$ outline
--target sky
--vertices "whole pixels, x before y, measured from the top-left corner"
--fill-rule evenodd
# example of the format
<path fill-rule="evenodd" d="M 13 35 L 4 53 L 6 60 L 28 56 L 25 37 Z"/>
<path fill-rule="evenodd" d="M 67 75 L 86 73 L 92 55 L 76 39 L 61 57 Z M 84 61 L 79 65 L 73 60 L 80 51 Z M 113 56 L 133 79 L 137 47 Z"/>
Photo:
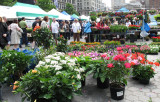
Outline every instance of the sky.
<path fill-rule="evenodd" d="M 105 4 L 109 7 L 111 7 L 111 0 L 101 0 L 105 3 L 107 3 Z M 129 1 L 131 0 L 126 0 L 127 3 L 131 2 Z"/>

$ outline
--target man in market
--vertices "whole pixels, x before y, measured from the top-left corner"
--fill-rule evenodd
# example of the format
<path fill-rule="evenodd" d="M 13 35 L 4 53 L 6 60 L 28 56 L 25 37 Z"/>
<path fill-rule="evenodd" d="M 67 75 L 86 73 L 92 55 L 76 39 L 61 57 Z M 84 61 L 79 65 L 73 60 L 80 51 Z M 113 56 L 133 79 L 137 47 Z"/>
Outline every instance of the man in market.
<path fill-rule="evenodd" d="M 53 18 L 53 22 L 51 24 L 51 30 L 53 34 L 53 36 L 56 42 L 56 46 L 57 45 L 57 41 L 59 30 L 59 23 L 55 20 L 57 19 Z"/>
<path fill-rule="evenodd" d="M 22 17 L 22 19 L 19 24 L 20 28 L 24 31 L 23 32 L 21 40 L 19 47 L 22 48 L 22 44 L 24 44 L 24 42 L 27 47 L 28 45 L 28 41 L 27 32 L 26 27 L 27 29 L 27 24 L 24 17 Z"/>

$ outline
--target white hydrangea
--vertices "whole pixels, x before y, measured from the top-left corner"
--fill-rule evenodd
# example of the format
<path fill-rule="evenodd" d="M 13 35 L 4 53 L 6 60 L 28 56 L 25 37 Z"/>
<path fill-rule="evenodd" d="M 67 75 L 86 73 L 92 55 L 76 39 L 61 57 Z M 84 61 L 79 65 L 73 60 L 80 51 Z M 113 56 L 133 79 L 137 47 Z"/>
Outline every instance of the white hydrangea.
<path fill-rule="evenodd" d="M 66 61 L 67 60 L 71 59 L 69 57 L 65 57 Z"/>
<path fill-rule="evenodd" d="M 60 61 L 62 64 L 66 64 L 68 62 L 66 60 L 62 60 Z"/>
<path fill-rule="evenodd" d="M 54 60 L 60 60 L 60 57 L 58 55 L 57 57 L 53 57 Z"/>
<path fill-rule="evenodd" d="M 52 59 L 45 59 L 45 60 L 48 64 L 51 60 Z"/>
<path fill-rule="evenodd" d="M 57 75 L 62 73 L 60 72 L 59 70 L 56 74 Z"/>
<path fill-rule="evenodd" d="M 51 64 L 55 65 L 58 64 L 58 61 L 51 61 Z"/>
<path fill-rule="evenodd" d="M 77 76 L 78 79 L 81 79 L 81 75 L 79 73 Z"/>
<path fill-rule="evenodd" d="M 44 58 L 46 59 L 50 59 L 54 56 L 51 55 L 49 55 Z"/>
<path fill-rule="evenodd" d="M 55 70 L 61 70 L 62 68 L 62 66 L 57 65 L 53 66 L 55 67 Z"/>
<path fill-rule="evenodd" d="M 39 61 L 39 65 L 45 65 L 45 62 L 41 61 Z"/>

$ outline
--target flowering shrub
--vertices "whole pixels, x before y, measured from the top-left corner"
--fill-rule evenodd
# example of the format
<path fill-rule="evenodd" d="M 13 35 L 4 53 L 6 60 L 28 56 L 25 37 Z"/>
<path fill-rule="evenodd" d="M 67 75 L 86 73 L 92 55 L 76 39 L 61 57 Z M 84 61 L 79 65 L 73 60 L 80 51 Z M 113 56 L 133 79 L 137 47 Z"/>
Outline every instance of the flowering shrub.
<path fill-rule="evenodd" d="M 135 29 L 139 29 L 141 27 L 137 25 L 129 25 L 129 27 L 128 27 L 130 30 Z"/>
<path fill-rule="evenodd" d="M 98 31 L 98 28 L 96 27 L 91 27 L 91 30 L 94 31 Z"/>
<path fill-rule="evenodd" d="M 132 19 L 134 18 L 134 15 L 133 14 L 129 14 L 125 16 L 125 18 Z"/>
<path fill-rule="evenodd" d="M 136 14 L 136 17 L 139 19 L 143 19 L 143 15 L 141 14 Z"/>
<path fill-rule="evenodd" d="M 120 42 L 118 41 L 112 41 L 106 40 L 104 43 L 104 45 L 120 45 Z"/>
<path fill-rule="evenodd" d="M 109 60 L 105 60 L 105 61 L 107 65 L 106 71 L 107 70 L 108 70 L 106 74 L 111 81 L 112 85 L 115 85 L 115 87 L 119 87 L 124 84 L 127 84 L 127 77 L 130 73 L 129 70 L 130 72 L 131 64 L 128 62 L 127 57 L 131 54 L 125 53 L 127 54 L 118 54 L 114 56 L 110 56 L 110 59 Z"/>
<path fill-rule="evenodd" d="M 106 30 L 110 30 L 110 27 L 109 26 L 108 26 L 101 27 L 101 30 L 106 31 Z"/>
<path fill-rule="evenodd" d="M 37 102 L 52 102 L 56 101 L 61 102 L 67 102 L 71 101 L 73 93 L 80 93 L 81 84 L 80 82 L 81 78 L 81 74 L 84 70 L 76 65 L 76 59 L 73 59 L 67 56 L 63 53 L 57 52 L 57 53 L 50 55 L 46 56 L 44 61 L 40 61 L 38 65 L 36 66 L 35 70 L 32 70 L 21 78 L 21 81 L 18 81 L 17 84 L 18 88 L 13 92 L 18 93 L 22 93 L 20 94 L 25 95 L 23 99 L 27 98 L 28 99 L 32 102 L 35 102 L 33 101 L 37 100 Z"/>
<path fill-rule="evenodd" d="M 160 42 L 160 37 L 152 37 L 152 41 L 155 42 Z"/>
<path fill-rule="evenodd" d="M 150 51 L 150 47 L 147 45 L 142 45 L 140 48 L 140 52 L 143 53 L 148 53 Z"/>

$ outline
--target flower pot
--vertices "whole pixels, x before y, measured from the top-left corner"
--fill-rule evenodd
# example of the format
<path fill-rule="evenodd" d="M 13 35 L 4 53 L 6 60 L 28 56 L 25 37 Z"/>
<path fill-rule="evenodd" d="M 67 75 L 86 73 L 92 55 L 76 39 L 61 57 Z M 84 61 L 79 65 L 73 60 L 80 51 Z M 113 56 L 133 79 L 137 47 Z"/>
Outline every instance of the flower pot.
<path fill-rule="evenodd" d="M 150 81 L 150 79 L 141 79 L 139 80 L 141 84 L 148 85 Z"/>
<path fill-rule="evenodd" d="M 138 80 L 140 79 L 136 76 L 132 77 L 133 80 Z"/>
<path fill-rule="evenodd" d="M 122 44 L 125 44 L 125 40 L 120 40 L 121 45 Z"/>
<path fill-rule="evenodd" d="M 103 89 L 105 89 L 109 87 L 109 79 L 107 77 L 103 84 L 100 79 L 101 78 L 97 78 L 97 87 Z"/>
<path fill-rule="evenodd" d="M 125 87 L 124 83 L 123 86 L 118 86 L 120 87 L 115 86 L 113 83 L 111 84 L 110 85 L 111 98 L 115 100 L 120 100 L 124 99 Z"/>
<path fill-rule="evenodd" d="M 81 79 L 81 84 L 83 88 L 85 85 L 85 83 L 86 79 L 82 80 Z"/>
<path fill-rule="evenodd" d="M 0 102 L 2 99 L 2 87 L 0 83 Z"/>

